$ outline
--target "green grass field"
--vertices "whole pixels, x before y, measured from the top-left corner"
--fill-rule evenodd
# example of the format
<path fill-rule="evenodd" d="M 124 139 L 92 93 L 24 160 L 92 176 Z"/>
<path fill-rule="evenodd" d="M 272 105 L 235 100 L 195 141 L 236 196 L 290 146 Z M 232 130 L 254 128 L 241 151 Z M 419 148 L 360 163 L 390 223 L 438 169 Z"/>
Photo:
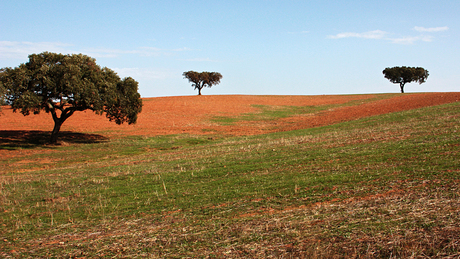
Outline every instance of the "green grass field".
<path fill-rule="evenodd" d="M 79 257 L 202 258 L 327 258 L 336 257 L 393 258 L 460 257 L 460 102 L 450 104 L 378 116 L 324 127 L 246 137 L 233 137 L 214 135 L 181 135 L 150 137 L 135 136 L 63 146 L 25 145 L 2 147 L 15 150 L 32 151 L 28 156 L 0 159 L 0 257 L 13 258 Z M 237 119 L 215 118 L 222 123 L 234 123 Z M 278 112 L 300 112 L 286 109 Z"/>

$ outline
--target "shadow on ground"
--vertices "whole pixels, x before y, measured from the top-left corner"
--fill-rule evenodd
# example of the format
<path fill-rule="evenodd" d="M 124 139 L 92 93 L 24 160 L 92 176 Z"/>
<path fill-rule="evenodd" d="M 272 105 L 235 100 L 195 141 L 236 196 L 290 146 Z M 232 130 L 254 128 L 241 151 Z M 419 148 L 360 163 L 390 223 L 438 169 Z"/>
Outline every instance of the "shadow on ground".
<path fill-rule="evenodd" d="M 79 133 L 68 131 L 64 131 L 59 133 L 58 142 L 56 145 L 49 145 L 50 131 L 39 131 L 17 130 L 12 131 L 0 131 L 0 149 L 33 148 L 39 146 L 46 146 L 50 147 L 58 145 L 63 145 L 76 143 L 81 144 L 97 143 L 102 142 L 107 140 L 107 138 L 101 135 L 95 134 Z"/>

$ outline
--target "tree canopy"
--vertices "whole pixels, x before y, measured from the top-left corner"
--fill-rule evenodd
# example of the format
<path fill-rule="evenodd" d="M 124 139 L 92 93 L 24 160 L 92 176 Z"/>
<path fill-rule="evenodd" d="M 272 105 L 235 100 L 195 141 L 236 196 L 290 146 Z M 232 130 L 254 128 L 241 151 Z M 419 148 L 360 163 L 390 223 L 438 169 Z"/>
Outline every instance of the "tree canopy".
<path fill-rule="evenodd" d="M 204 87 L 208 87 L 210 88 L 214 85 L 215 85 L 219 84 L 221 79 L 222 79 L 222 75 L 220 73 L 216 72 L 202 72 L 188 71 L 183 73 L 184 78 L 188 79 L 192 84 L 192 86 L 195 90 L 198 89 L 198 95 L 201 95 L 201 91 Z"/>
<path fill-rule="evenodd" d="M 400 85 L 401 93 L 404 93 L 404 86 L 406 83 L 417 82 L 421 84 L 425 82 L 429 75 L 428 71 L 426 69 L 419 67 L 407 67 L 403 66 L 401 67 L 397 67 L 387 68 L 383 70 L 384 77 L 394 84 L 399 83 Z"/>
<path fill-rule="evenodd" d="M 138 92 L 138 82 L 130 77 L 122 79 L 112 70 L 106 67 L 102 68 L 96 64 L 96 60 L 88 56 L 81 54 L 68 55 L 46 52 L 39 54 L 30 54 L 28 62 L 15 68 L 1 68 L 0 73 L 0 83 L 5 89 L 4 97 L 7 103 L 11 105 L 15 113 L 18 109 L 25 117 L 31 113 L 36 114 L 43 110 L 52 115 L 55 124 L 51 136 L 51 142 L 56 144 L 58 134 L 62 123 L 77 111 L 91 110 L 100 115 L 104 113 L 109 120 L 121 124 L 125 122 L 129 124 L 136 123 L 138 114 L 142 109 L 142 101 Z"/>

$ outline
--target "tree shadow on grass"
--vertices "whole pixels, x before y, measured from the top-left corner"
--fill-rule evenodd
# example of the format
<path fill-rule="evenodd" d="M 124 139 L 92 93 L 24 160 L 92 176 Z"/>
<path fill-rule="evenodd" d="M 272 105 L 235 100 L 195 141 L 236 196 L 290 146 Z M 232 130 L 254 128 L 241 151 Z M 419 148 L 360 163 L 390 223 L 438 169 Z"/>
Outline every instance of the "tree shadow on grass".
<path fill-rule="evenodd" d="M 58 138 L 58 143 L 54 145 L 49 145 L 50 135 L 51 133 L 48 131 L 38 131 L 18 130 L 8 131 L 2 130 L 0 133 L 0 149 L 8 149 L 12 150 L 17 149 L 29 149 L 41 146 L 42 147 L 50 147 L 69 144 L 83 144 L 98 143 L 106 141 L 108 138 L 98 134 L 79 133 L 75 132 L 67 131 L 60 132 Z"/>

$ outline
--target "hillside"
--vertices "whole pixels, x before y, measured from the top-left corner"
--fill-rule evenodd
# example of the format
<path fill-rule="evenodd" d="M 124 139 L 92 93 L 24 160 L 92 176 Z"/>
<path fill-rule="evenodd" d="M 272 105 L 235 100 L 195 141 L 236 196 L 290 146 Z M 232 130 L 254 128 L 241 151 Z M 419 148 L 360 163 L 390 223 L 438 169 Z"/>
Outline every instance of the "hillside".
<path fill-rule="evenodd" d="M 3 109 L 0 139 L 0 257 L 6 258 L 343 258 L 457 258 L 460 254 L 460 145 L 459 130 L 460 108 L 459 93 L 426 93 L 335 96 L 210 96 L 170 97 L 145 99 L 144 110 L 136 126 L 118 126 L 109 122 L 103 117 L 86 112 L 72 118 L 62 133 L 60 145 L 46 145 L 49 125 L 43 121 L 50 115 L 24 117 Z"/>

